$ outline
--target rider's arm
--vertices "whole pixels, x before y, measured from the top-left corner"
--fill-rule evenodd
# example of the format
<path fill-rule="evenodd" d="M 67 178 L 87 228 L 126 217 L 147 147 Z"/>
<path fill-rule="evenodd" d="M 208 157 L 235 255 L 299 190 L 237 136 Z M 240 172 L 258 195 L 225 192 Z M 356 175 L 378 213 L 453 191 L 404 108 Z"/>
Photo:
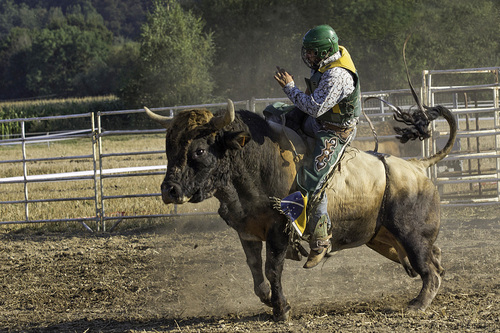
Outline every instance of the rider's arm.
<path fill-rule="evenodd" d="M 345 97 L 352 93 L 355 89 L 354 84 L 354 79 L 349 71 L 340 67 L 336 67 L 326 71 L 322 76 L 318 86 L 312 95 L 308 95 L 297 88 L 293 82 L 289 82 L 283 89 L 286 94 L 295 106 L 312 117 L 317 118 L 329 110 Z"/>

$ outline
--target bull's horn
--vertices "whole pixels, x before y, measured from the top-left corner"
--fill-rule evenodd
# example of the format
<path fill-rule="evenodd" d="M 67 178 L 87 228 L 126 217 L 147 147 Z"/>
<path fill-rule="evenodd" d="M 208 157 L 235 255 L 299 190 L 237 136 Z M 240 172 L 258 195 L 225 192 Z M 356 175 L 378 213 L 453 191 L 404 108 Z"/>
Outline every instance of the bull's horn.
<path fill-rule="evenodd" d="M 235 114 L 234 105 L 232 101 L 233 100 L 228 99 L 227 107 L 226 111 L 223 115 L 216 117 L 212 118 L 211 122 L 215 128 L 220 129 L 233 122 L 235 118 Z"/>
<path fill-rule="evenodd" d="M 172 118 L 159 115 L 153 112 L 148 108 L 144 106 L 144 108 L 148 116 L 153 120 L 160 124 L 165 128 L 168 128 Z"/>

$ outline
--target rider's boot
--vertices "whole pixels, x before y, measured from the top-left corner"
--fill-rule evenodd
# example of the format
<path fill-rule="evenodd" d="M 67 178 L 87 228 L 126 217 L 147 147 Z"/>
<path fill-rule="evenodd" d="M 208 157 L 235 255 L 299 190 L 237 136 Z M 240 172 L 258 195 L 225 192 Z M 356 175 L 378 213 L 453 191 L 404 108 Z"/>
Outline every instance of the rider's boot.
<path fill-rule="evenodd" d="M 310 244 L 310 252 L 307 260 L 303 267 L 306 268 L 310 268 L 314 267 L 320 263 L 321 261 L 329 251 L 331 247 L 330 239 L 332 235 L 328 233 L 328 225 L 329 219 L 327 215 L 322 215 L 319 220 L 311 237 Z"/>

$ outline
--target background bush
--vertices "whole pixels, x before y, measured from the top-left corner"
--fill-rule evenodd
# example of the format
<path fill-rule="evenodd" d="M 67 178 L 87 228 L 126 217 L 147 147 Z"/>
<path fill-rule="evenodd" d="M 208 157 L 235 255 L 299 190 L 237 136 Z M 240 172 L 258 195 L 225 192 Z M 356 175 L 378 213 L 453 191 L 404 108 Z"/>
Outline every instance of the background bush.
<path fill-rule="evenodd" d="M 272 77 L 277 65 L 285 68 L 293 74 L 299 88 L 304 88 L 303 77 L 309 76 L 309 71 L 300 58 L 301 39 L 307 30 L 318 24 L 330 24 L 336 31 L 342 44 L 350 51 L 359 73 L 363 92 L 403 88 L 407 86 L 402 56 L 403 41 L 411 34 L 407 47 L 408 64 L 413 83 L 418 85 L 423 70 L 500 66 L 500 0 L 315 0 L 230 0 L 208 1 L 178 0 L 1 0 L 0 8 L 0 100 L 109 95 L 119 96 L 125 108 L 141 107 L 145 102 L 150 106 L 169 106 L 223 101 L 227 98 L 245 100 L 255 97 L 281 97 L 283 93 Z"/>
<path fill-rule="evenodd" d="M 124 105 L 121 100 L 114 96 L 105 96 L 103 97 L 71 98 L 65 99 L 54 99 L 30 101 L 6 102 L 0 103 L 0 119 L 30 118 L 74 114 L 82 114 L 92 112 L 115 110 L 124 109 Z M 26 132 L 44 132 L 88 128 L 92 128 L 87 118 L 77 119 L 72 119 L 37 122 L 31 121 L 26 123 L 27 127 Z M 1 135 L 16 134 L 20 133 L 20 122 L 1 123 Z M 119 126 L 124 124 L 116 124 Z"/>

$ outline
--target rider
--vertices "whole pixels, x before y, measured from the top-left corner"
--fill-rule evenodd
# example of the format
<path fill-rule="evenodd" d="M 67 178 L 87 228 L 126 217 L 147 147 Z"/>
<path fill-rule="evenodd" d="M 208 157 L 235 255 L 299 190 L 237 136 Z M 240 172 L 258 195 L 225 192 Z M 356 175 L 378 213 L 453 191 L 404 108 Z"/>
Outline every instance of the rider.
<path fill-rule="evenodd" d="M 308 135 L 314 138 L 314 150 L 304 161 L 304 166 L 298 173 L 297 182 L 302 193 L 311 202 L 314 198 L 320 200 L 307 225 L 307 229 L 311 235 L 309 244 L 311 248 L 305 268 L 315 267 L 323 258 L 328 251 L 331 235 L 330 231 L 331 224 L 327 211 L 327 198 L 321 190 L 327 176 L 340 159 L 346 147 L 354 137 L 361 110 L 359 78 L 355 67 L 349 54 L 345 48 L 338 45 L 338 38 L 333 28 L 327 25 L 319 25 L 308 31 L 303 38 L 302 51 L 302 59 L 311 70 L 311 79 L 306 79 L 307 89 L 304 93 L 296 87 L 292 76 L 279 66 L 274 77 L 296 108 L 286 116 L 299 113 L 305 117 L 301 122 L 301 129 Z"/>

